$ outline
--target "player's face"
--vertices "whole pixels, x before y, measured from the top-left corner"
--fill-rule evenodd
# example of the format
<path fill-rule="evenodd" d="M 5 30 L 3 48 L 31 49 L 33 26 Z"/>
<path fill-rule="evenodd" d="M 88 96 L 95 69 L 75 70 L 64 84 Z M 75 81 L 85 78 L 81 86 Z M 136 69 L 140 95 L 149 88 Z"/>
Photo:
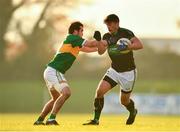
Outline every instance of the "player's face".
<path fill-rule="evenodd" d="M 106 23 L 106 25 L 110 33 L 112 33 L 117 32 L 119 27 L 119 23 L 117 22 L 108 22 L 110 23 Z"/>
<path fill-rule="evenodd" d="M 78 34 L 81 38 L 83 35 L 83 27 L 81 26 L 78 32 Z"/>

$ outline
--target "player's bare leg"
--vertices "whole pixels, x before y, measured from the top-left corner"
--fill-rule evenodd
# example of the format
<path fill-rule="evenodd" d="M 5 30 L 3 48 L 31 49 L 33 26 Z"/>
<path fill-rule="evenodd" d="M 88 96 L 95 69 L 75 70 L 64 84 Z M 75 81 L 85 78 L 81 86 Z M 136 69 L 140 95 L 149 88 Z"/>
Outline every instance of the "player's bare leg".
<path fill-rule="evenodd" d="M 100 81 L 102 82 L 100 82 L 96 91 L 96 93 L 94 103 L 94 119 L 89 121 L 89 122 L 82 124 L 85 125 L 99 125 L 99 120 L 101 113 L 102 110 L 104 105 L 104 94 L 108 92 L 110 89 L 111 91 L 111 86 L 107 81 L 103 80 Z"/>
<path fill-rule="evenodd" d="M 50 92 L 52 99 L 48 101 L 44 107 L 40 116 L 45 118 L 50 111 L 52 110 L 54 103 L 60 95 L 55 89 L 51 89 L 53 90 L 50 90 Z"/>
<path fill-rule="evenodd" d="M 135 109 L 134 103 L 132 99 L 130 99 L 130 97 L 131 93 L 121 92 L 121 104 L 124 105 L 129 112 L 129 116 L 126 122 L 126 125 L 130 125 L 133 124 L 137 113 L 137 109 Z"/>
<path fill-rule="evenodd" d="M 66 87 L 62 89 L 61 94 L 56 100 L 54 103 L 51 113 L 51 114 L 47 121 L 46 120 L 46 125 L 58 125 L 58 124 L 55 119 L 56 117 L 56 115 L 61 108 L 65 102 L 70 96 L 71 95 L 71 91 L 70 91 L 69 87 Z"/>
<path fill-rule="evenodd" d="M 51 96 L 51 99 L 45 104 L 43 109 L 39 117 L 35 123 L 33 124 L 36 125 L 44 125 L 43 121 L 44 121 L 45 118 L 52 109 L 55 101 L 56 101 L 56 99 L 61 95 L 53 88 L 51 88 L 51 90 L 49 92 Z"/>

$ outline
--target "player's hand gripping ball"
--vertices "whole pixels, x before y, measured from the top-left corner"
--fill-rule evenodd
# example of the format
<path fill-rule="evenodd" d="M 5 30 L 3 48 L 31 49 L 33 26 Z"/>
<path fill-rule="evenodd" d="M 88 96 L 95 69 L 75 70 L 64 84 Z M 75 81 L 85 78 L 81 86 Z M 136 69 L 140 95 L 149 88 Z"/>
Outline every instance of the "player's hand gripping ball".
<path fill-rule="evenodd" d="M 118 45 L 117 49 L 120 51 L 122 52 L 120 53 L 127 53 L 131 50 L 128 50 L 128 45 L 132 43 L 131 42 L 129 39 L 125 38 L 120 38 L 117 42 L 117 47 Z"/>

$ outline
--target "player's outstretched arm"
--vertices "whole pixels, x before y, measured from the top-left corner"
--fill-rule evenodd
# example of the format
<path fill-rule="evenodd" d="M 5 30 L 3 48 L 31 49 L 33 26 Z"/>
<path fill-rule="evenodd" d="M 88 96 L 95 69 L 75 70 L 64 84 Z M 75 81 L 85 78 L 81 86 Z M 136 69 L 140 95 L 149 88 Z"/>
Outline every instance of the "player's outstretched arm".
<path fill-rule="evenodd" d="M 80 51 L 88 53 L 94 52 L 98 51 L 97 47 L 93 47 L 83 46 L 80 50 Z"/>
<path fill-rule="evenodd" d="M 94 40 L 86 40 L 84 45 L 82 46 L 85 47 L 97 47 L 97 45 L 98 41 Z"/>
<path fill-rule="evenodd" d="M 92 52 L 96 52 L 98 49 L 97 50 L 97 45 L 98 41 L 94 40 L 86 40 L 83 46 L 80 50 L 80 51 L 88 53 Z"/>
<path fill-rule="evenodd" d="M 143 48 L 143 44 L 142 43 L 137 37 L 133 37 L 130 41 L 131 41 L 131 44 L 128 45 L 128 49 L 131 50 L 138 50 Z"/>

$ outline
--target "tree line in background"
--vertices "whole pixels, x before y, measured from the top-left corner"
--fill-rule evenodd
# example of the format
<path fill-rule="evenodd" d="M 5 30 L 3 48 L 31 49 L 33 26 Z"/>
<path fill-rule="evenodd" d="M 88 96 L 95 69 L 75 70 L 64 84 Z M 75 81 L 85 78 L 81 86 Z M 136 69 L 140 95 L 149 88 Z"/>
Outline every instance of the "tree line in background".
<path fill-rule="evenodd" d="M 56 9 L 66 8 L 68 11 L 75 7 L 79 4 L 80 0 L 73 1 L 67 0 L 27 0 L 23 0 L 15 5 L 13 5 L 11 0 L 1 0 L 0 3 L 0 76 L 0 81 L 13 80 L 41 80 L 44 68 L 48 62 L 52 58 L 55 53 L 52 48 L 54 43 L 52 39 L 55 31 L 56 32 L 60 42 L 61 40 L 60 34 L 66 34 L 66 30 L 60 30 L 68 27 L 66 27 L 69 21 L 67 13 L 65 16 L 62 12 L 58 12 Z M 135 50 L 135 56 L 136 64 L 138 68 L 139 74 L 138 74 L 140 79 L 180 79 L 180 72 L 179 68 L 180 64 L 180 57 L 174 53 L 170 52 L 156 52 L 150 47 L 146 45 L 146 41 L 143 42 L 145 46 L 143 50 L 136 52 Z M 90 57 L 85 54 L 82 54 L 73 66 L 71 70 L 67 72 L 67 77 L 74 78 L 90 78 L 94 79 L 95 78 L 99 79 L 110 65 L 110 61 L 107 55 L 103 57 L 98 58 L 94 57 Z M 43 4 L 42 9 L 40 13 L 35 22 L 31 32 L 27 34 L 23 32 L 22 27 L 22 20 L 25 18 L 21 18 L 18 22 L 17 21 L 15 26 L 17 34 L 19 34 L 21 38 L 21 42 L 19 48 L 17 43 L 10 41 L 6 39 L 6 35 L 9 31 L 12 23 L 15 12 L 20 8 L 28 6 L 36 5 L 37 4 Z M 16 53 L 20 55 L 17 58 L 13 59 L 16 54 L 6 54 L 13 49 L 17 49 Z M 8 56 L 10 61 L 6 60 Z"/>
<path fill-rule="evenodd" d="M 1 76 L 0 80 L 15 79 L 36 79 L 36 73 L 41 72 L 44 67 L 45 63 L 49 60 L 49 57 L 53 55 L 53 44 L 57 42 L 57 39 L 61 40 L 63 35 L 66 34 L 67 30 L 68 29 L 64 30 L 71 21 L 68 15 L 73 10 L 78 7 L 79 3 L 84 4 L 89 4 L 93 1 L 88 0 L 82 1 L 84 0 L 72 0 L 74 1 L 68 0 L 20 0 L 16 2 L 13 0 L 1 0 L 0 3 L 0 64 L 0 72 Z"/>

